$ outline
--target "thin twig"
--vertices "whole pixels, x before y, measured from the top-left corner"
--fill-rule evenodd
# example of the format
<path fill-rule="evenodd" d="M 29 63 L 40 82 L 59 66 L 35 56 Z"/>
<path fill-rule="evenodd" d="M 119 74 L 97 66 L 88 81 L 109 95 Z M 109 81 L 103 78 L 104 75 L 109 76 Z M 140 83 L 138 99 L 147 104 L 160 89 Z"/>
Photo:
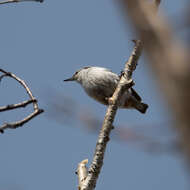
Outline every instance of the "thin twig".
<path fill-rule="evenodd" d="M 36 99 L 32 99 L 32 100 L 23 101 L 23 102 L 16 104 L 11 104 L 4 106 L 0 107 L 0 112 L 11 110 L 18 108 L 25 107 L 29 104 L 34 103 L 32 102 L 38 101 Z"/>
<path fill-rule="evenodd" d="M 133 71 L 136 69 L 137 62 L 141 54 L 142 50 L 142 44 L 140 40 L 136 41 L 135 42 L 135 46 L 133 51 L 132 54 L 127 62 L 126 61 L 124 72 L 113 95 L 110 99 L 109 104 L 100 133 L 98 139 L 94 155 L 93 160 L 88 171 L 88 174 L 86 178 L 83 182 L 84 183 L 80 183 L 79 189 L 82 190 L 92 190 L 95 188 L 96 184 L 101 168 L 103 164 L 104 155 L 106 148 L 107 142 L 109 141 L 109 137 L 110 133 L 113 128 L 113 123 L 118 107 L 118 102 L 119 100 L 122 96 L 124 92 L 130 88 L 134 84 L 132 78 L 131 79 Z"/>
<path fill-rule="evenodd" d="M 2 1 L 1 0 L 0 5 L 4 4 L 13 3 L 26 2 L 40 2 L 41 3 L 45 0 L 4 0 L 6 1 Z"/>
<path fill-rule="evenodd" d="M 24 81 L 22 80 L 18 77 L 12 73 L 8 72 L 4 71 L 6 70 L 0 69 L 0 73 L 1 72 L 5 74 L 2 76 L 7 76 L 12 78 L 19 82 L 24 88 L 29 96 L 29 97 L 31 100 L 35 100 L 34 96 L 33 96 L 31 91 Z M 34 110 L 37 110 L 38 109 L 38 105 L 36 101 L 33 101 Z"/>
<path fill-rule="evenodd" d="M 5 129 L 14 129 L 21 126 L 32 119 L 33 118 L 43 112 L 43 110 L 38 108 L 37 100 L 36 100 L 31 91 L 25 82 L 14 74 L 6 71 L 2 69 L 0 69 L 0 72 L 4 73 L 0 76 L 0 82 L 4 77 L 8 77 L 12 78 L 18 82 L 26 91 L 30 99 L 26 101 L 24 101 L 20 103 L 4 106 L 0 107 L 0 112 L 7 111 L 7 110 L 11 110 L 27 106 L 27 105 L 32 103 L 34 111 L 29 115 L 23 119 L 15 122 L 10 123 L 6 123 L 1 126 L 0 127 L 0 132 L 3 133 Z"/>
<path fill-rule="evenodd" d="M 37 109 L 39 110 L 36 110 L 30 114 L 22 120 L 21 120 L 14 122 L 10 123 L 6 123 L 1 126 L 0 127 L 0 132 L 3 133 L 4 133 L 4 130 L 7 129 L 15 129 L 22 126 L 36 116 L 43 112 L 43 110 L 41 109 Z"/>

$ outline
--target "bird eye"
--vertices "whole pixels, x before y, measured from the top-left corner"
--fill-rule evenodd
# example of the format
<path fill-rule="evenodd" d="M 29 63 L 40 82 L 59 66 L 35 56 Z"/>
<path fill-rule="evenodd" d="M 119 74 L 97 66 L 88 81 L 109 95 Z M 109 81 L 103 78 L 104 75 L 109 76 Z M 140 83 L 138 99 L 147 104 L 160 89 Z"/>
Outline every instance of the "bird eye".
<path fill-rule="evenodd" d="M 91 67 L 87 66 L 82 69 L 87 69 Z"/>

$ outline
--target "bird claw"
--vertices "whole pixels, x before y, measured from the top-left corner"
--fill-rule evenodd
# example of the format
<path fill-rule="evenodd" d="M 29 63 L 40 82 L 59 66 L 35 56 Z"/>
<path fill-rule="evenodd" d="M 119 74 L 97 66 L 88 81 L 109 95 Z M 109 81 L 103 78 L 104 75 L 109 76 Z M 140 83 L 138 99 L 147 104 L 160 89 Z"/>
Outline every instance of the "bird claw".
<path fill-rule="evenodd" d="M 109 105 L 113 105 L 114 101 L 112 97 L 111 97 L 109 98 L 108 99 L 108 103 Z"/>
<path fill-rule="evenodd" d="M 113 103 L 113 98 L 111 97 L 105 97 L 105 99 L 108 105 L 112 105 Z"/>
<path fill-rule="evenodd" d="M 130 88 L 135 85 L 135 83 L 131 78 L 126 85 L 127 88 Z"/>
<path fill-rule="evenodd" d="M 123 71 L 121 71 L 119 77 L 121 80 L 121 77 L 125 75 L 125 72 Z"/>

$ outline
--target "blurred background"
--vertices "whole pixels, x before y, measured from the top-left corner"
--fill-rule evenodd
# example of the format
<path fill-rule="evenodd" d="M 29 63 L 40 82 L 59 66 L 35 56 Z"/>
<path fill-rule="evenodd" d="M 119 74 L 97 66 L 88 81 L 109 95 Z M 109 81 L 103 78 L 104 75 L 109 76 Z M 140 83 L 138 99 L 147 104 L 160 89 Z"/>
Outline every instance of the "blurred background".
<path fill-rule="evenodd" d="M 30 2 L 2 5 L 0 7 L 1 33 L 0 38 L 0 67 L 15 74 L 24 80 L 30 87 L 34 95 L 38 99 L 40 108 L 45 109 L 45 113 L 40 115 L 22 127 L 15 130 L 6 130 L 4 134 L 0 134 L 0 148 L 1 152 L 0 159 L 1 164 L 0 175 L 0 190 L 65 189 L 77 189 L 77 178 L 75 171 L 79 162 L 87 158 L 91 161 L 96 143 L 97 136 L 106 111 L 106 107 L 89 98 L 77 83 L 64 83 L 63 79 L 70 77 L 75 71 L 85 66 L 100 66 L 108 68 L 119 74 L 133 49 L 132 39 L 137 39 L 130 20 L 126 23 L 121 8 L 115 0 L 98 0 L 94 1 L 80 0 L 58 0 L 54 1 L 46 0 L 43 4 Z M 157 84 L 156 78 L 148 66 L 146 57 L 142 55 L 133 77 L 135 82 L 135 88 L 145 102 L 149 104 L 148 112 L 144 115 L 134 110 L 118 110 L 114 124 L 115 128 L 112 132 L 112 137 L 108 144 L 103 168 L 97 183 L 97 189 L 117 189 L 126 188 L 131 190 L 142 189 L 150 190 L 171 189 L 175 190 L 182 189 L 189 189 L 189 175 L 184 157 L 180 150 L 178 140 L 178 134 L 172 126 L 172 117 L 166 100 Z M 177 37 L 184 41 L 188 41 L 187 33 L 189 28 L 185 25 L 189 23 L 184 20 L 188 4 L 187 0 L 177 1 L 170 0 L 161 2 L 160 11 L 165 14 Z M 0 84 L 0 106 L 20 102 L 27 99 L 25 92 L 16 82 L 6 77 Z M 13 111 L 3 112 L 0 118 L 1 123 L 19 120 L 31 112 L 32 106 Z"/>

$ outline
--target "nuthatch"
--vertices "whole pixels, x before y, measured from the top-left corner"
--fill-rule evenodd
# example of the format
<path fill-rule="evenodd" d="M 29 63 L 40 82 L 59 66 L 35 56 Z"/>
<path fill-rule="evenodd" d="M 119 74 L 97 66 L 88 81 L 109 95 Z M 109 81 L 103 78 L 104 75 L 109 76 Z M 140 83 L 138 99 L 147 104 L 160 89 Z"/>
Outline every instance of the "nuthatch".
<path fill-rule="evenodd" d="M 75 74 L 70 78 L 63 81 L 75 81 L 81 84 L 85 91 L 88 95 L 104 105 L 108 105 L 109 104 L 108 100 L 113 94 L 115 90 L 120 79 L 118 75 L 107 69 L 102 67 L 85 67 L 75 72 Z M 129 108 L 133 108 L 137 109 L 140 113 L 145 113 L 148 107 L 148 105 L 142 102 L 141 103 L 141 98 L 133 88 L 129 88 L 122 96 L 122 97 L 119 101 L 119 107 L 128 109 Z"/>

